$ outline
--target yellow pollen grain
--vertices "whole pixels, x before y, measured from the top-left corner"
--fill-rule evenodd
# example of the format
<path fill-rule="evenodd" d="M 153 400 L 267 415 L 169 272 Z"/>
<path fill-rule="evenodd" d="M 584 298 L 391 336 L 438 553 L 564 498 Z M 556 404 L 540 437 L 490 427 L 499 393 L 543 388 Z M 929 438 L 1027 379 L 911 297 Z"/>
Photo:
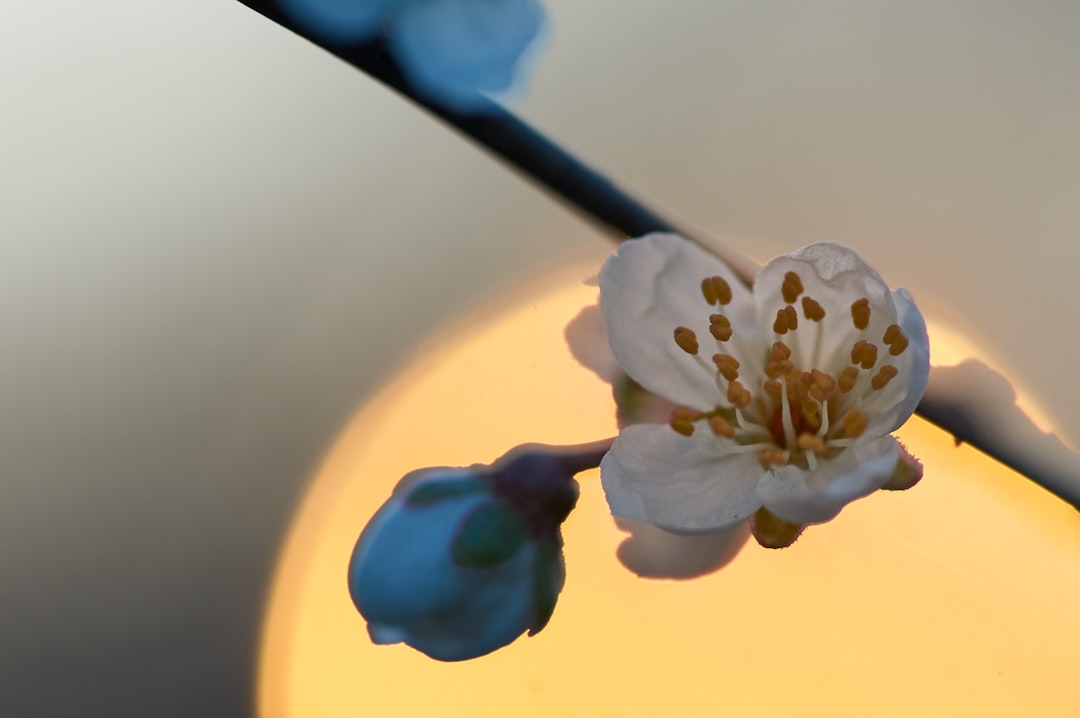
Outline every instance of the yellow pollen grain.
<path fill-rule="evenodd" d="M 854 439 L 859 437 L 866 429 L 869 423 L 869 417 L 863 412 L 855 408 L 853 408 L 844 414 L 841 420 L 841 425 L 844 431 L 846 437 Z"/>
<path fill-rule="evenodd" d="M 727 395 L 727 399 L 736 407 L 740 409 L 744 408 L 749 405 L 752 398 L 751 393 L 737 381 L 731 381 L 728 388 Z"/>
<path fill-rule="evenodd" d="M 785 466 L 788 462 L 788 456 L 786 451 L 777 448 L 763 450 L 759 455 L 759 461 L 761 465 L 765 467 L 774 466 Z"/>
<path fill-rule="evenodd" d="M 764 370 L 766 375 L 769 379 L 778 379 L 783 376 L 786 376 L 793 371 L 794 367 L 792 363 L 787 359 L 776 361 L 771 361 L 767 363 Z"/>
<path fill-rule="evenodd" d="M 696 355 L 700 349 L 696 335 L 691 329 L 681 326 L 674 329 L 674 339 L 679 348 L 691 355 Z"/>
<path fill-rule="evenodd" d="M 858 368 L 854 366 L 849 366 L 842 371 L 837 381 L 837 388 L 843 393 L 849 392 L 854 386 L 858 378 L 859 372 Z"/>
<path fill-rule="evenodd" d="M 710 317 L 710 325 L 709 330 L 713 337 L 719 341 L 728 341 L 731 337 L 733 333 L 729 319 L 725 315 L 719 314 L 712 314 Z"/>
<path fill-rule="evenodd" d="M 772 345 L 770 357 L 772 361 L 781 361 L 790 359 L 791 353 L 791 349 L 783 342 L 777 342 Z"/>
<path fill-rule="evenodd" d="M 871 369 L 876 364 L 878 351 L 877 346 L 864 340 L 859 340 L 853 347 L 851 351 L 851 362 L 860 366 L 864 369 Z"/>
<path fill-rule="evenodd" d="M 782 309 L 777 311 L 776 319 L 774 320 L 773 329 L 774 333 L 781 335 L 786 334 L 789 329 L 787 322 L 787 315 Z"/>
<path fill-rule="evenodd" d="M 889 345 L 889 353 L 893 356 L 898 356 L 904 352 L 910 343 L 906 335 L 900 334 Z"/>
<path fill-rule="evenodd" d="M 710 428 L 715 435 L 727 438 L 733 438 L 735 435 L 735 428 L 722 417 L 717 416 L 712 418 L 708 421 Z"/>
<path fill-rule="evenodd" d="M 786 316 L 787 326 L 789 330 L 796 330 L 798 325 L 798 318 L 796 310 L 791 306 L 787 306 L 782 310 Z"/>
<path fill-rule="evenodd" d="M 808 390 L 809 395 L 814 399 L 820 402 L 825 401 L 832 395 L 836 388 L 836 380 L 828 374 L 819 370 L 815 369 L 810 372 L 811 374 L 812 383 Z"/>
<path fill-rule="evenodd" d="M 701 286 L 702 293 L 708 305 L 726 305 L 730 303 L 732 299 L 732 291 L 730 286 L 723 277 L 714 276 L 703 279 Z"/>
<path fill-rule="evenodd" d="M 875 390 L 879 390 L 885 387 L 898 373 L 896 367 L 890 365 L 886 365 L 881 367 L 878 373 L 871 379 L 871 387 Z"/>
<path fill-rule="evenodd" d="M 871 314 L 869 299 L 865 297 L 854 302 L 851 306 L 851 313 L 854 326 L 860 330 L 864 330 L 868 327 Z"/>
<path fill-rule="evenodd" d="M 883 343 L 888 344 L 892 344 L 902 333 L 901 328 L 896 324 L 891 324 L 886 329 L 882 338 Z"/>
<path fill-rule="evenodd" d="M 792 271 L 788 271 L 785 275 L 782 283 L 781 290 L 784 301 L 789 304 L 793 304 L 804 290 L 801 280 L 798 274 Z"/>
<path fill-rule="evenodd" d="M 819 456 L 825 454 L 826 450 L 824 440 L 819 436 L 808 433 L 801 433 L 797 439 L 797 445 L 800 450 L 806 451 L 810 451 Z"/>
<path fill-rule="evenodd" d="M 677 407 L 672 412 L 669 421 L 669 426 L 678 433 L 684 436 L 691 436 L 694 432 L 695 428 L 692 422 L 700 416 L 696 411 L 687 407 Z"/>
<path fill-rule="evenodd" d="M 738 371 L 740 364 L 734 357 L 724 354 L 716 354 L 711 358 L 721 375 L 730 382 L 736 380 L 738 376 Z"/>
<path fill-rule="evenodd" d="M 807 320 L 817 322 L 821 321 L 826 316 L 825 311 L 821 305 L 817 301 L 805 295 L 802 300 L 803 313 Z"/>

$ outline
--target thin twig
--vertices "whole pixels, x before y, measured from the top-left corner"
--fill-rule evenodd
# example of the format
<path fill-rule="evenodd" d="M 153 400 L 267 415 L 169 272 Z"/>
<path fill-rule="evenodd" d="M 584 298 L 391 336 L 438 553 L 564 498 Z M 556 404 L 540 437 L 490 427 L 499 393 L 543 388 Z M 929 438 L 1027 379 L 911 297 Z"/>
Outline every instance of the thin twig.
<path fill-rule="evenodd" d="M 272 0 L 238 0 L 243 4 L 303 37 L 390 87 L 469 137 L 532 181 L 561 199 L 571 208 L 619 240 L 654 232 L 673 232 L 690 236 L 511 113 L 493 102 L 477 100 L 478 111 L 465 113 L 442 106 L 415 93 L 392 59 L 384 42 L 378 40 L 357 44 L 338 44 L 308 34 L 279 9 Z M 945 399 L 936 395 L 919 406 L 916 413 L 962 441 L 1005 464 L 1080 509 L 1080 487 L 1073 486 L 1069 479 L 1032 471 L 1032 464 L 1016 450 L 1002 452 L 983 432 L 971 432 L 967 418 L 973 415 L 970 405 L 960 398 Z M 753 263 L 710 242 L 702 241 L 730 264 L 749 285 L 753 278 Z"/>

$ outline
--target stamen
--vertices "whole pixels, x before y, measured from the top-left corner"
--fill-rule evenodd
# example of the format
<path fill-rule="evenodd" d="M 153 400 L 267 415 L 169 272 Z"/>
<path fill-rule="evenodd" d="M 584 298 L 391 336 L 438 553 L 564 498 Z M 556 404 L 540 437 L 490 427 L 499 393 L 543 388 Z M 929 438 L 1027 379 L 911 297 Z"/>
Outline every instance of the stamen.
<path fill-rule="evenodd" d="M 878 373 L 871 379 L 871 387 L 875 390 L 879 390 L 885 387 L 898 373 L 897 367 L 886 365 L 881 367 Z"/>
<path fill-rule="evenodd" d="M 827 401 L 836 389 L 836 380 L 831 376 L 817 369 L 811 370 L 812 383 L 808 390 L 809 395 L 817 401 L 822 402 Z"/>
<path fill-rule="evenodd" d="M 716 276 L 706 278 L 702 281 L 701 288 L 704 298 L 709 305 L 726 305 L 730 303 L 732 299 L 732 291 L 729 284 L 722 277 Z"/>
<path fill-rule="evenodd" d="M 708 421 L 710 428 L 715 435 L 731 439 L 735 436 L 735 428 L 722 417 L 716 415 Z"/>
<path fill-rule="evenodd" d="M 790 271 L 785 274 L 781 289 L 782 294 L 784 301 L 788 304 L 793 304 L 804 290 L 801 280 L 797 273 Z"/>
<path fill-rule="evenodd" d="M 725 315 L 719 314 L 712 314 L 710 317 L 710 325 L 709 329 L 714 338 L 719 341 L 728 341 L 731 337 L 733 333 L 729 319 Z"/>
<path fill-rule="evenodd" d="M 785 466 L 788 462 L 788 455 L 786 451 L 778 448 L 763 450 L 759 456 L 759 461 L 763 467 L 776 466 Z"/>
<path fill-rule="evenodd" d="M 849 392 L 854 386 L 858 378 L 859 372 L 858 368 L 854 366 L 847 366 L 841 373 L 838 379 L 837 384 L 838 389 L 843 393 Z"/>
<path fill-rule="evenodd" d="M 772 380 L 768 380 L 763 383 L 763 389 L 767 395 L 775 401 L 779 401 L 781 397 L 781 393 L 783 390 L 780 382 Z"/>
<path fill-rule="evenodd" d="M 851 306 L 851 312 L 853 323 L 856 329 L 864 330 L 868 327 L 871 313 L 869 299 L 865 297 L 854 302 Z"/>
<path fill-rule="evenodd" d="M 822 320 L 826 314 L 822 306 L 816 301 L 808 296 L 802 297 L 802 304 L 804 315 L 807 320 L 818 322 Z"/>
<path fill-rule="evenodd" d="M 892 324 L 886 330 L 883 336 L 883 342 L 889 346 L 889 353 L 894 356 L 900 355 L 907 347 L 909 343 L 908 339 L 897 324 Z"/>
<path fill-rule="evenodd" d="M 783 310 L 787 318 L 787 326 L 789 330 L 793 331 L 797 329 L 798 323 L 798 318 L 796 310 L 791 306 L 786 306 Z"/>
<path fill-rule="evenodd" d="M 711 358 L 720 374 L 729 382 L 734 381 L 738 378 L 738 370 L 740 366 L 739 362 L 732 356 L 723 354 L 716 354 Z"/>
<path fill-rule="evenodd" d="M 781 379 L 781 383 L 786 390 L 781 393 L 781 421 L 784 432 L 784 443 L 789 446 L 794 443 L 796 436 L 792 419 L 789 399 L 787 390 L 790 390 L 790 386 L 784 386 L 786 379 Z"/>
<path fill-rule="evenodd" d="M 682 435 L 689 437 L 694 433 L 695 428 L 692 422 L 701 416 L 696 410 L 686 407 L 676 407 L 672 412 L 669 421 L 669 425 L 673 430 Z"/>
<path fill-rule="evenodd" d="M 800 405 L 803 423 L 816 431 L 821 425 L 821 418 L 820 405 L 815 401 L 808 398 L 802 400 Z"/>
<path fill-rule="evenodd" d="M 674 339 L 676 344 L 685 352 L 692 355 L 698 354 L 699 346 L 696 334 L 690 329 L 679 325 L 674 331 Z"/>
<path fill-rule="evenodd" d="M 824 441 L 820 436 L 808 433 L 801 433 L 797 440 L 797 445 L 800 450 L 806 451 L 810 451 L 819 456 L 826 454 L 826 447 Z"/>
<path fill-rule="evenodd" d="M 778 341 L 772 345 L 770 357 L 772 361 L 781 361 L 790 359 L 791 353 L 791 349 L 783 342 Z"/>
<path fill-rule="evenodd" d="M 777 311 L 776 318 L 773 325 L 773 332 L 780 335 L 786 334 L 789 329 L 787 322 L 787 314 L 781 309 Z"/>
<path fill-rule="evenodd" d="M 751 393 L 738 381 L 731 381 L 728 388 L 727 399 L 736 407 L 740 409 L 744 408 L 750 404 L 752 397 Z"/>
<path fill-rule="evenodd" d="M 864 369 L 872 369 L 877 360 L 877 346 L 864 340 L 859 340 L 853 347 L 851 351 L 851 362 L 862 367 Z"/>
<path fill-rule="evenodd" d="M 766 375 L 769 379 L 776 379 L 789 374 L 794 370 L 794 365 L 787 359 L 778 361 L 771 361 L 767 363 L 764 370 Z"/>
<path fill-rule="evenodd" d="M 864 413 L 858 409 L 852 408 L 841 418 L 841 425 L 845 436 L 852 439 L 858 438 L 866 429 L 869 423 L 869 417 Z"/>

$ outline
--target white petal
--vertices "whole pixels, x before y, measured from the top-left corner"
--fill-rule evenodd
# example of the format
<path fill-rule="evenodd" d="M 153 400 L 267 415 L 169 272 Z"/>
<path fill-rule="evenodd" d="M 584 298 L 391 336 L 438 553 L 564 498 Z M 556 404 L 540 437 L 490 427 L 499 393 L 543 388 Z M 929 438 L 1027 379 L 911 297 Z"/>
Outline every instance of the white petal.
<path fill-rule="evenodd" d="M 530 44 L 538 35 L 545 21 L 544 8 L 535 0 L 426 0 L 422 2 L 409 2 L 400 10 L 391 40 L 396 56 L 411 82 L 423 92 L 466 111 L 475 100 L 475 91 L 500 92 L 509 89 L 514 79 L 515 69 Z"/>
<path fill-rule="evenodd" d="M 359 42 L 375 34 L 383 17 L 387 4 L 384 0 L 279 0 L 279 4 L 297 23 L 319 37 L 335 42 Z"/>
<path fill-rule="evenodd" d="M 649 390 L 676 403 L 705 410 L 713 408 L 724 399 L 715 382 L 715 373 L 710 357 L 717 352 L 715 339 L 708 333 L 709 315 L 718 311 L 708 305 L 701 293 L 701 280 L 711 276 L 722 276 L 732 288 L 733 300 L 724 310 L 738 338 L 754 342 L 756 330 L 751 297 L 729 267 L 698 246 L 675 235 L 653 234 L 621 244 L 617 254 L 607 260 L 600 273 L 601 305 L 609 342 L 616 359 L 630 377 Z M 672 332 L 681 325 L 696 332 L 701 349 L 698 357 L 688 355 L 675 344 Z"/>
<path fill-rule="evenodd" d="M 768 336 L 772 336 L 772 328 L 778 310 L 786 306 L 781 290 L 786 272 L 798 274 L 805 291 L 794 305 L 798 315 L 798 329 L 781 337 L 793 350 L 792 361 L 803 370 L 815 368 L 834 373 L 849 364 L 852 345 L 860 339 L 875 340 L 878 344 L 885 328 L 896 320 L 896 312 L 888 286 L 879 274 L 852 249 L 833 241 L 810 245 L 770 261 L 755 277 L 753 292 L 760 328 Z M 851 304 L 862 297 L 869 298 L 871 307 L 871 324 L 864 333 L 854 327 L 850 312 Z M 811 297 L 825 309 L 826 316 L 819 324 L 806 320 L 802 306 L 802 297 Z"/>
<path fill-rule="evenodd" d="M 716 531 L 734 526 L 745 520 L 762 505 L 754 489 L 763 472 L 754 453 L 723 455 L 707 450 L 707 445 L 713 443 L 710 437 L 683 437 L 665 425 L 639 424 L 624 428 L 601 463 L 601 479 L 612 513 L 618 517 L 649 522 L 674 533 L 690 533 Z"/>
<path fill-rule="evenodd" d="M 833 519 L 846 504 L 880 488 L 892 473 L 900 454 L 896 442 L 890 435 L 873 441 L 857 444 L 845 450 L 832 460 L 821 463 L 816 471 L 808 472 L 792 466 L 786 466 L 766 474 L 758 485 L 757 492 L 763 505 L 773 514 L 788 521 L 801 524 L 819 523 Z"/>

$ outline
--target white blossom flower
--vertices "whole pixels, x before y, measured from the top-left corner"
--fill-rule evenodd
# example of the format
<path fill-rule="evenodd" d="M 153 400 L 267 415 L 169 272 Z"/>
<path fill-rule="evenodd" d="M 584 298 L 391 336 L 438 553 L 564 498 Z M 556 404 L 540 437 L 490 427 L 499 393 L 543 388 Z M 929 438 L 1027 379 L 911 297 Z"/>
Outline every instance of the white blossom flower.
<path fill-rule="evenodd" d="M 667 424 L 635 424 L 624 428 L 600 466 L 602 481 L 612 512 L 619 517 L 647 521 L 672 532 L 691 533 L 723 530 L 754 517 L 755 536 L 765 545 L 782 546 L 794 540 L 803 525 L 830 520 L 849 502 L 885 486 L 897 469 L 911 473 L 891 433 L 912 414 L 926 387 L 929 370 L 929 348 L 924 320 L 906 290 L 894 290 L 851 249 L 835 243 L 817 243 L 771 261 L 757 274 L 752 291 L 745 289 L 727 266 L 700 247 L 677 236 L 656 234 L 625 242 L 600 272 L 601 307 L 610 346 L 623 371 L 645 388 L 677 404 Z"/>
<path fill-rule="evenodd" d="M 523 633 L 535 634 L 547 624 L 566 577 L 559 526 L 576 503 L 578 486 L 556 454 L 535 451 L 515 452 L 492 467 L 422 469 L 408 474 L 363 531 L 357 543 L 348 570 L 349 589 L 355 605 L 367 621 L 370 636 L 376 644 L 404 643 L 438 660 L 457 661 L 479 657 L 511 643 Z"/>
<path fill-rule="evenodd" d="M 476 108 L 476 92 L 499 93 L 510 89 L 523 58 L 545 24 L 545 13 L 538 0 L 278 0 L 283 8 L 299 23 L 317 35 L 333 42 L 351 43 L 362 42 L 380 35 L 385 36 L 394 58 L 412 85 L 418 92 L 465 111 Z"/>

